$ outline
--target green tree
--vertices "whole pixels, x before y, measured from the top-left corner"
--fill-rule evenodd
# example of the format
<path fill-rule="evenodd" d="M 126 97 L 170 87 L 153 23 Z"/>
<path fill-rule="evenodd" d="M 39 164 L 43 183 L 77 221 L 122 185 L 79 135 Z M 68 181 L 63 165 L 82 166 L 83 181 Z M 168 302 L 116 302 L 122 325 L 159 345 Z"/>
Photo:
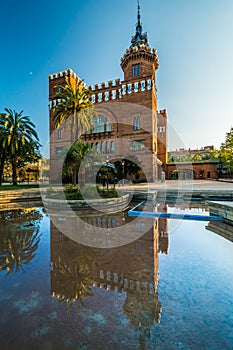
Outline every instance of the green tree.
<path fill-rule="evenodd" d="M 24 271 L 24 266 L 29 264 L 34 258 L 36 254 L 36 250 L 37 250 L 40 239 L 39 231 L 34 229 L 29 231 L 25 231 L 21 233 L 17 233 L 10 231 L 0 237 L 1 248 L 0 249 L 0 271 L 7 270 L 7 275 L 13 272 Z"/>
<path fill-rule="evenodd" d="M 8 275 L 14 272 L 24 271 L 24 268 L 29 265 L 36 255 L 36 253 L 41 236 L 39 230 L 40 222 L 43 216 L 43 213 L 37 210 L 24 208 L 24 209 L 9 210 L 0 212 L 0 223 L 1 221 L 0 230 L 0 271 L 6 271 L 7 276 Z"/>
<path fill-rule="evenodd" d="M 191 155 L 191 159 L 193 163 L 194 162 L 202 161 L 202 157 L 201 157 L 200 153 L 196 153 L 196 154 Z"/>
<path fill-rule="evenodd" d="M 0 115 L 0 131 L 4 136 L 2 146 L 5 152 L 6 157 L 9 158 L 12 168 L 12 179 L 13 185 L 17 185 L 17 163 L 20 156 L 21 158 L 23 153 L 26 155 L 28 152 L 32 154 L 34 150 L 39 148 L 39 139 L 36 131 L 35 130 L 35 126 L 30 120 L 29 116 L 24 116 L 22 111 L 19 113 L 14 110 L 8 109 L 6 107 L 5 111 L 7 112 Z"/>
<path fill-rule="evenodd" d="M 91 101 L 91 91 L 85 87 L 83 80 L 79 78 L 72 84 L 67 76 L 66 78 L 66 86 L 60 85 L 57 86 L 57 91 L 53 98 L 59 101 L 53 108 L 53 121 L 55 128 L 58 128 L 71 117 L 71 125 L 68 126 L 71 127 L 72 139 L 73 141 L 77 140 L 78 136 L 82 133 L 89 129 L 93 124 L 93 117 L 96 113 L 93 105 Z"/>
<path fill-rule="evenodd" d="M 205 158 L 207 159 L 212 160 L 218 160 L 220 154 L 219 150 L 210 150 L 209 154 L 209 158 Z"/>
<path fill-rule="evenodd" d="M 228 170 L 232 172 L 233 170 L 233 127 L 231 127 L 230 132 L 226 133 L 226 135 L 225 142 L 221 144 L 221 146 L 220 150 L 223 161 L 226 166 L 227 166 Z"/>
<path fill-rule="evenodd" d="M 63 170 L 63 174 L 65 175 L 69 174 L 72 178 L 72 182 L 75 186 L 76 185 L 77 181 L 77 173 L 82 161 L 86 155 L 87 155 L 90 150 L 90 146 L 87 142 L 77 141 L 70 147 L 70 148 L 68 152 L 67 153 L 64 163 Z"/>
<path fill-rule="evenodd" d="M 121 161 L 116 161 L 114 164 L 116 168 L 116 176 L 119 178 L 126 178 L 127 176 L 131 177 L 133 175 L 137 176 L 141 175 L 143 179 L 145 177 L 144 173 L 142 171 L 142 163 L 138 160 L 137 156 L 129 154 L 129 155 L 125 156 L 127 157 Z M 124 167 L 122 163 L 122 162 L 124 163 Z"/>

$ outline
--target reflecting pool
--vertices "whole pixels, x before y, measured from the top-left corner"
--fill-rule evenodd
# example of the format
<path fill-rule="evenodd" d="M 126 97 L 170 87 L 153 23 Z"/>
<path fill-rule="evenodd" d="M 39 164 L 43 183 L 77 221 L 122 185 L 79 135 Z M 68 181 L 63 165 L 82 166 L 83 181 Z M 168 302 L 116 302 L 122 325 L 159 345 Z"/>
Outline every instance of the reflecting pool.
<path fill-rule="evenodd" d="M 120 349 L 233 349 L 233 243 L 224 234 L 220 235 L 223 228 L 220 223 L 196 221 L 177 221 L 169 219 L 154 219 L 150 229 L 134 241 L 116 248 L 95 248 L 79 244 L 61 233 L 42 207 L 4 211 L 0 213 L 0 350 L 35 350 Z M 129 223 L 137 236 L 144 228 L 144 218 L 135 225 L 133 219 L 128 217 L 126 212 L 107 216 L 94 216 L 84 219 L 99 227 L 112 227 Z M 197 207 L 184 210 L 206 215 L 206 207 Z M 166 211 L 184 211 L 183 207 L 175 208 L 166 205 L 162 209 Z M 226 227 L 225 231 L 229 233 L 232 228 Z M 63 225 L 70 225 L 65 219 Z"/>

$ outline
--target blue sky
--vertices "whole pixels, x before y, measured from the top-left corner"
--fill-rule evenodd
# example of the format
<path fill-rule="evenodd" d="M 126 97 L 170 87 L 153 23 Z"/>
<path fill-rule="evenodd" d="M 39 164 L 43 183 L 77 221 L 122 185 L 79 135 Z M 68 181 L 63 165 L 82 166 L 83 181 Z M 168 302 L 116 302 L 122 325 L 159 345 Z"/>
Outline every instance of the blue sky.
<path fill-rule="evenodd" d="M 131 37 L 134 33 L 137 13 L 137 0 L 131 0 L 85 0 L 42 0 L 36 1 L 20 0 L 9 0 L 1 3 L 0 20 L 1 63 L 0 68 L 0 111 L 3 112 L 5 107 L 19 111 L 23 110 L 25 115 L 30 115 L 37 128 L 41 143 L 45 146 L 48 141 L 48 74 L 71 67 L 88 85 L 117 78 L 124 79 L 120 66 L 120 58 L 130 43 Z M 149 44 L 158 50 L 160 64 L 157 75 L 158 99 L 158 107 L 167 109 L 170 123 L 180 136 L 186 147 L 197 148 L 207 145 L 213 145 L 218 148 L 233 124 L 233 46 L 232 42 L 233 32 L 233 0 L 141 0 L 141 12 L 143 28 L 148 34 Z M 173 149 L 180 146 L 170 134 L 169 139 L 169 148 Z"/>

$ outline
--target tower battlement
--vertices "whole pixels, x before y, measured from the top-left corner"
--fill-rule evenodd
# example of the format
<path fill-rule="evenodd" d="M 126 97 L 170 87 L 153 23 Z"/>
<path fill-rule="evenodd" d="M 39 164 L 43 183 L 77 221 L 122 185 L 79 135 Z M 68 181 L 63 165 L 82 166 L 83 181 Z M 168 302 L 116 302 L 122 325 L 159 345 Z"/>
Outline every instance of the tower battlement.
<path fill-rule="evenodd" d="M 93 92 L 91 96 L 92 102 L 93 104 L 100 103 L 110 101 L 115 101 L 120 99 L 124 99 L 124 96 L 142 92 L 149 91 L 153 89 L 156 94 L 156 87 L 154 82 L 151 78 L 151 76 L 147 76 L 140 79 L 135 79 L 135 81 L 131 82 L 120 81 L 120 79 L 111 80 L 107 82 L 98 83 L 87 87 Z M 57 80 L 57 84 L 64 84 L 64 77 L 68 76 L 72 76 L 74 78 L 80 78 L 70 69 L 60 72 L 49 75 L 49 80 L 53 80 L 53 81 Z M 50 108 L 54 107 L 60 101 L 50 97 Z"/>
<path fill-rule="evenodd" d="M 55 73 L 49 75 L 49 80 L 53 80 L 65 77 L 66 76 L 71 76 L 76 79 L 80 79 L 80 77 L 74 73 L 72 69 L 71 68 L 67 68 L 69 69 L 65 70 Z"/>
<path fill-rule="evenodd" d="M 92 92 L 92 103 L 100 103 L 106 101 L 121 99 L 126 95 L 134 94 L 135 93 L 147 91 L 152 89 L 156 90 L 155 85 L 150 76 L 146 76 L 148 77 L 139 78 L 134 81 L 129 82 L 123 81 L 121 83 L 120 79 L 112 80 L 98 84 L 93 85 L 88 87 Z"/>

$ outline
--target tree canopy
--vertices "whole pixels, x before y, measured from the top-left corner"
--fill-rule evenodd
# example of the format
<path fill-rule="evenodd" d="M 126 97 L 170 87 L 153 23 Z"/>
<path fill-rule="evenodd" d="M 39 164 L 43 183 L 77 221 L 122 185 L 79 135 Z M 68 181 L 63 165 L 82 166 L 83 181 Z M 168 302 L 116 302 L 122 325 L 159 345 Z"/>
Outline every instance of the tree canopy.
<path fill-rule="evenodd" d="M 233 127 L 231 127 L 230 131 L 226 133 L 226 135 L 225 142 L 221 144 L 221 154 L 224 164 L 227 166 L 228 170 L 232 172 L 233 170 Z"/>
<path fill-rule="evenodd" d="M 70 148 L 67 153 L 66 156 L 63 167 L 63 178 L 67 183 L 67 179 L 72 178 L 72 183 L 75 185 L 77 181 L 77 177 L 78 171 L 82 161 L 86 155 L 87 155 L 90 150 L 90 146 L 87 142 L 77 141 L 70 147 Z"/>
<path fill-rule="evenodd" d="M 13 185 L 17 185 L 17 168 L 24 165 L 25 162 L 34 161 L 40 158 L 39 148 L 40 146 L 39 139 L 36 131 L 35 126 L 31 121 L 29 116 L 24 116 L 22 111 L 19 113 L 14 110 L 9 109 L 5 108 L 5 113 L 0 113 L 0 144 L 1 148 L 0 155 L 0 185 L 1 183 L 4 169 L 4 165 L 7 161 L 11 164 L 12 170 L 12 179 Z"/>
<path fill-rule="evenodd" d="M 68 77 L 66 77 L 66 86 L 60 85 L 57 86 L 57 91 L 53 98 L 59 101 L 52 109 L 53 113 L 52 117 L 55 128 L 59 128 L 64 122 L 66 122 L 70 117 L 71 125 L 70 125 L 73 137 L 73 142 L 77 139 L 80 134 L 87 130 L 89 130 L 93 123 L 93 117 L 96 113 L 91 100 L 91 91 L 85 87 L 83 80 L 79 78 L 71 83 Z"/>

